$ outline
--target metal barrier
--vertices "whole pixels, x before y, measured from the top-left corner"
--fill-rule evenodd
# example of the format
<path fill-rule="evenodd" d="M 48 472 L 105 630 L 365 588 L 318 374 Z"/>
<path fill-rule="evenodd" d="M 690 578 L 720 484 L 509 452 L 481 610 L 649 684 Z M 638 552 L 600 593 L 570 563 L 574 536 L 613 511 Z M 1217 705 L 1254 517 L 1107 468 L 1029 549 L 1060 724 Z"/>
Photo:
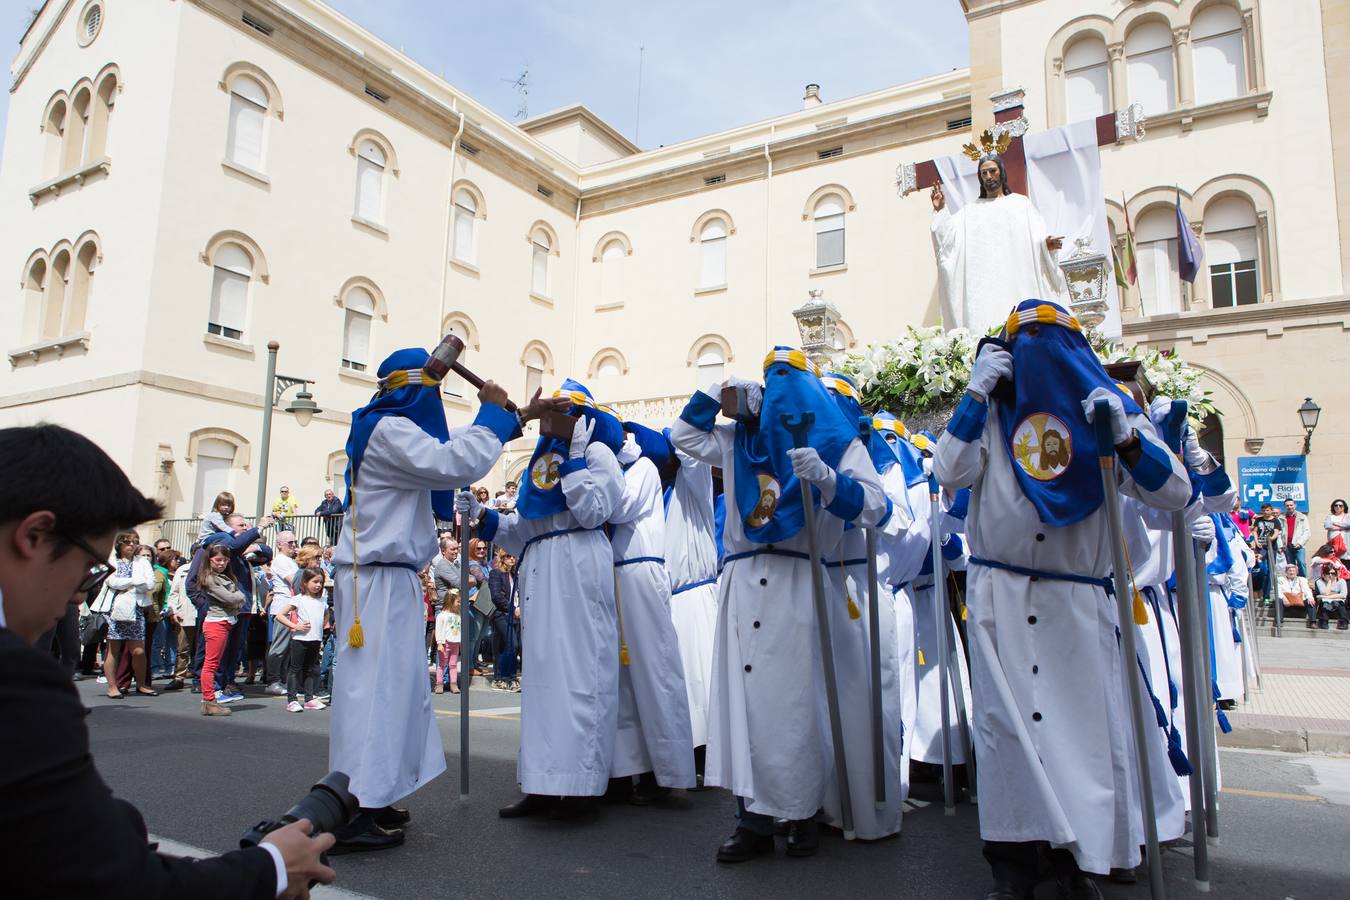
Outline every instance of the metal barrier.
<path fill-rule="evenodd" d="M 317 538 L 321 546 L 336 545 L 343 522 L 343 516 L 296 515 L 285 520 L 285 528 L 295 533 L 297 541 L 303 542 L 307 538 Z M 186 554 L 199 538 L 202 518 L 164 519 L 160 525 L 160 537 L 167 539 L 178 552 Z M 273 527 L 264 536 L 263 541 L 270 544 L 282 524 L 275 521 Z M 435 519 L 434 526 L 437 530 L 454 528 L 453 523 Z M 244 516 L 251 526 L 256 520 L 254 516 Z"/>

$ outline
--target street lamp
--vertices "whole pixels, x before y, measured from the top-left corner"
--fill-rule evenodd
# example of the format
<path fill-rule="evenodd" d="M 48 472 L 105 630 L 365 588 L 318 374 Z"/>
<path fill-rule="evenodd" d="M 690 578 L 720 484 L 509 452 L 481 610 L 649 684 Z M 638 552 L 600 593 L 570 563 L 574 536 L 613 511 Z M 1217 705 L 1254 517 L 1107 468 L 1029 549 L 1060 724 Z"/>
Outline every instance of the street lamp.
<path fill-rule="evenodd" d="M 292 413 L 301 427 L 308 426 L 314 414 L 322 412 L 307 389 L 311 380 L 276 375 L 276 360 L 280 342 L 273 340 L 267 344 L 269 353 L 265 389 L 263 396 L 263 420 L 256 518 L 261 519 L 266 513 L 266 488 L 269 462 L 272 415 L 274 407 L 278 405 L 283 395 L 292 387 L 300 388 L 292 402 L 285 408 L 286 412 Z"/>
<path fill-rule="evenodd" d="M 1311 437 L 1313 432 L 1317 426 L 1320 415 L 1321 409 L 1309 396 L 1298 409 L 1298 413 L 1305 431 L 1305 439 L 1303 447 L 1303 455 L 1307 455 L 1310 451 Z"/>

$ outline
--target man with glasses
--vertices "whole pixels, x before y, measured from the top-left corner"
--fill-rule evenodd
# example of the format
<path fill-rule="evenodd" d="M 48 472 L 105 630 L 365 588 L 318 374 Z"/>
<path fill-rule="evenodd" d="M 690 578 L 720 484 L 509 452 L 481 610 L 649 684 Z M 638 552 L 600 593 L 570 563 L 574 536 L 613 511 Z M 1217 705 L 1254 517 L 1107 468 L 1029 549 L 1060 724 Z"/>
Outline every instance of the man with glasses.
<path fill-rule="evenodd" d="M 283 485 L 280 489 L 280 497 L 272 505 L 272 516 L 279 528 L 290 528 L 292 524 L 291 520 L 298 514 L 298 502 L 291 497 L 289 486 Z"/>
<path fill-rule="evenodd" d="M 159 855 L 148 842 L 144 820 L 132 805 L 114 797 L 91 760 L 84 705 L 64 671 L 32 641 L 103 583 L 113 569 L 107 561 L 115 533 L 163 515 L 160 506 L 137 491 L 111 459 L 87 438 L 53 424 L 0 431 L 0 556 L 0 734 L 22 736 L 23 740 L 0 740 L 0 868 L 8 885 L 21 885 L 33 896 L 113 896 L 133 887 L 137 897 L 270 898 L 299 896 L 312 878 L 330 884 L 336 875 L 319 858 L 334 841 L 328 834 L 310 838 L 310 823 L 304 820 L 274 832 L 259 846 L 200 861 Z M 70 847 L 81 847 L 79 865 L 71 865 Z"/>
<path fill-rule="evenodd" d="M 300 569 L 295 561 L 298 551 L 296 536 L 292 531 L 280 531 L 275 537 L 276 555 L 271 565 L 272 583 L 272 605 L 268 610 L 268 624 L 271 629 L 271 638 L 265 666 L 266 690 L 269 695 L 283 696 L 288 692 L 284 680 L 289 657 L 292 631 L 279 625 L 273 620 L 274 610 L 281 608 L 280 604 L 288 603 L 294 594 L 292 581 Z"/>

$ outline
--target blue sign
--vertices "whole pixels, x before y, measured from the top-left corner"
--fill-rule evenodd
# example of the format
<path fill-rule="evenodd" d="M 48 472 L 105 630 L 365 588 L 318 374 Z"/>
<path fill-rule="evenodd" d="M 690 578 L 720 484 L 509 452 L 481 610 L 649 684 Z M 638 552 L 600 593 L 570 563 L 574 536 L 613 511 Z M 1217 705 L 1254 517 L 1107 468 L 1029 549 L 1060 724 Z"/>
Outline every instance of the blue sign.
<path fill-rule="evenodd" d="M 1239 457 L 1238 462 L 1240 502 L 1244 508 L 1256 510 L 1265 502 L 1281 509 L 1284 500 L 1293 500 L 1300 512 L 1308 513 L 1309 509 L 1306 457 L 1301 455 L 1261 456 Z"/>

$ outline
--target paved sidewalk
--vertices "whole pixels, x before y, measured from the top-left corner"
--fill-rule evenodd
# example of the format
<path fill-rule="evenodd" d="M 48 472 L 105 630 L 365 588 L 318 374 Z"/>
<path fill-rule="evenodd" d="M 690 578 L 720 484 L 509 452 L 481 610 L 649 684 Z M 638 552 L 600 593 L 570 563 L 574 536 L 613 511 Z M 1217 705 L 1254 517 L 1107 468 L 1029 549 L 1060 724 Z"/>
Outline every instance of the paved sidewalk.
<path fill-rule="evenodd" d="M 1222 746 L 1253 748 L 1350 754 L 1350 640 L 1311 640 L 1301 636 L 1274 638 L 1262 627 L 1257 647 L 1262 668 L 1260 688 L 1251 679 L 1247 698 L 1227 714 L 1233 728 L 1232 733 L 1218 736 Z"/>

